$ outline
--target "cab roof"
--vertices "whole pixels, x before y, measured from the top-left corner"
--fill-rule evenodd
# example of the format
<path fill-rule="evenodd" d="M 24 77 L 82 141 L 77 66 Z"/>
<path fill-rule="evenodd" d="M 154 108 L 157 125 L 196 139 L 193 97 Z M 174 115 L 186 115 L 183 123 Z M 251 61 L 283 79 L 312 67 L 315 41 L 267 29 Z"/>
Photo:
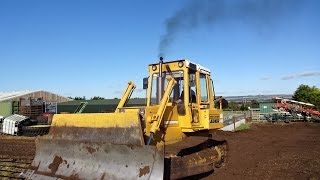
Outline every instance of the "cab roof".
<path fill-rule="evenodd" d="M 199 64 L 194 63 L 189 60 L 185 59 L 180 59 L 182 60 L 175 60 L 163 62 L 163 64 L 167 64 L 179 62 L 184 61 L 186 65 L 187 68 L 191 68 L 195 69 L 199 71 L 204 71 L 210 73 L 211 73 L 210 69 L 207 68 Z M 154 64 L 149 64 L 149 66 L 157 65 L 160 63 L 152 63 Z"/>

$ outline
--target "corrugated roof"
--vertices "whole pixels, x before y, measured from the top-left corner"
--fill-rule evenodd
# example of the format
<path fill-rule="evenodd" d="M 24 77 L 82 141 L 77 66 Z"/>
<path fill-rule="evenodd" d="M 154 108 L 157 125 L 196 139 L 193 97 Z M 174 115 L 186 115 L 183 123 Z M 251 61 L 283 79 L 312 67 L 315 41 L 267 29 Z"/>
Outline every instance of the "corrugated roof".
<path fill-rule="evenodd" d="M 120 99 L 106 99 L 102 100 L 76 100 L 70 101 L 59 103 L 59 105 L 80 105 L 81 102 L 88 102 L 88 105 L 117 105 L 119 103 Z M 129 105 L 133 105 L 131 104 L 138 105 L 145 105 L 146 103 L 146 99 L 144 98 L 135 98 L 131 99 L 128 99 L 130 100 L 126 103 Z"/>
<path fill-rule="evenodd" d="M 27 90 L 25 91 L 21 91 L 5 92 L 0 92 L 0 101 L 4 101 L 8 100 L 22 96 L 32 93 L 36 92 L 38 91 L 31 91 Z"/>
<path fill-rule="evenodd" d="M 40 92 L 43 90 L 32 90 L 34 91 L 28 90 L 24 90 L 26 91 L 20 91 L 4 92 L 0 92 L 0 102 L 3 101 L 5 101 L 21 97 L 22 96 L 23 96 L 34 93 Z M 47 91 L 42 91 L 45 92 Z M 67 97 L 66 99 L 68 99 Z"/>

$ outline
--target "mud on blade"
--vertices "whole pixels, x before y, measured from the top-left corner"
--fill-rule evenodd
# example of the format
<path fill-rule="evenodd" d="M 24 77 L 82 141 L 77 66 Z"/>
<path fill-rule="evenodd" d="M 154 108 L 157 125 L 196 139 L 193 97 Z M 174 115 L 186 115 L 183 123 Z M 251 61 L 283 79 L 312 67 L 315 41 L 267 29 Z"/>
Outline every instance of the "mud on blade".
<path fill-rule="evenodd" d="M 53 122 L 48 135 L 37 139 L 36 144 L 36 155 L 31 166 L 27 171 L 23 173 L 22 177 L 30 179 L 127 179 L 163 179 L 163 174 L 164 156 L 162 147 L 149 146 L 145 146 L 142 130 L 138 113 L 133 112 L 131 113 L 106 113 L 84 114 L 59 114 L 54 116 Z"/>
<path fill-rule="evenodd" d="M 36 142 L 37 150 L 35 158 L 25 177 L 32 179 L 46 179 L 50 178 L 55 179 L 61 178 L 62 179 L 163 179 L 163 151 L 153 146 L 138 146 L 116 145 L 105 143 L 79 143 L 70 141 L 42 139 L 40 139 Z"/>

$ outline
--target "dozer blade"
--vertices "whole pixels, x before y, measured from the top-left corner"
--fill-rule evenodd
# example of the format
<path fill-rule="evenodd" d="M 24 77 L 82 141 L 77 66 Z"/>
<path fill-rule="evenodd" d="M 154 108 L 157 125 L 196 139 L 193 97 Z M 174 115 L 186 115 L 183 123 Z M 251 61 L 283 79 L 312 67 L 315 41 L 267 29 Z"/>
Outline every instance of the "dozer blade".
<path fill-rule="evenodd" d="M 149 146 L 138 146 L 118 145 L 114 145 L 106 143 L 80 143 L 71 141 L 41 139 L 37 141 L 37 151 L 36 155 L 28 174 L 32 174 L 31 179 L 48 179 L 50 176 L 53 179 L 121 179 L 154 179 L 158 178 L 162 179 L 163 170 L 161 168 L 163 165 L 163 155 L 155 147 Z M 150 178 L 151 174 L 154 178 Z"/>
<path fill-rule="evenodd" d="M 36 144 L 36 155 L 29 169 L 21 176 L 28 179 L 163 179 L 163 174 L 164 158 L 163 147 L 149 146 L 145 145 L 138 113 L 100 113 L 98 114 L 64 114 L 54 116 L 53 123 L 48 136 L 37 139 Z"/>

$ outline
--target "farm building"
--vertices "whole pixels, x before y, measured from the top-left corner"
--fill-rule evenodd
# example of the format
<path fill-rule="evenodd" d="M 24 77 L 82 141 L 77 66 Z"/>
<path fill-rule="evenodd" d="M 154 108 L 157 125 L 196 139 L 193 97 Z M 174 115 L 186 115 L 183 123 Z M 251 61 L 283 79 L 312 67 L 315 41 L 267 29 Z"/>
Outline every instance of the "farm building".
<path fill-rule="evenodd" d="M 41 91 L 30 91 L 8 92 L 0 92 L 0 116 L 8 116 L 12 114 L 20 114 L 30 116 L 35 116 L 44 112 L 51 112 L 55 113 L 57 108 L 57 103 L 66 102 L 66 101 L 70 101 L 70 99 L 50 92 L 39 90 Z"/>
<path fill-rule="evenodd" d="M 121 99 L 107 99 L 103 100 L 77 100 L 59 103 L 58 104 L 58 113 L 72 113 L 76 111 L 77 109 L 81 104 L 82 103 L 86 103 L 85 107 L 84 107 L 82 112 L 85 113 L 96 113 L 107 112 L 111 112 L 115 111 L 116 108 L 120 100 Z M 128 101 L 126 106 L 145 106 L 146 102 L 146 99 L 142 98 L 133 98 Z"/>
<path fill-rule="evenodd" d="M 262 102 L 264 103 L 259 103 L 259 107 L 260 113 L 265 113 L 263 114 L 272 113 L 273 113 L 277 111 L 272 108 L 276 105 L 276 103 L 270 102 Z"/>
<path fill-rule="evenodd" d="M 26 91 L 4 92 L 0 92 L 0 102 L 7 101 L 19 101 L 21 97 L 22 98 L 26 99 L 29 98 L 41 98 L 45 101 L 56 102 L 58 103 L 63 102 L 70 101 L 70 99 L 66 97 L 61 96 L 57 94 L 52 93 L 47 91 L 39 90 L 41 91 Z"/>

